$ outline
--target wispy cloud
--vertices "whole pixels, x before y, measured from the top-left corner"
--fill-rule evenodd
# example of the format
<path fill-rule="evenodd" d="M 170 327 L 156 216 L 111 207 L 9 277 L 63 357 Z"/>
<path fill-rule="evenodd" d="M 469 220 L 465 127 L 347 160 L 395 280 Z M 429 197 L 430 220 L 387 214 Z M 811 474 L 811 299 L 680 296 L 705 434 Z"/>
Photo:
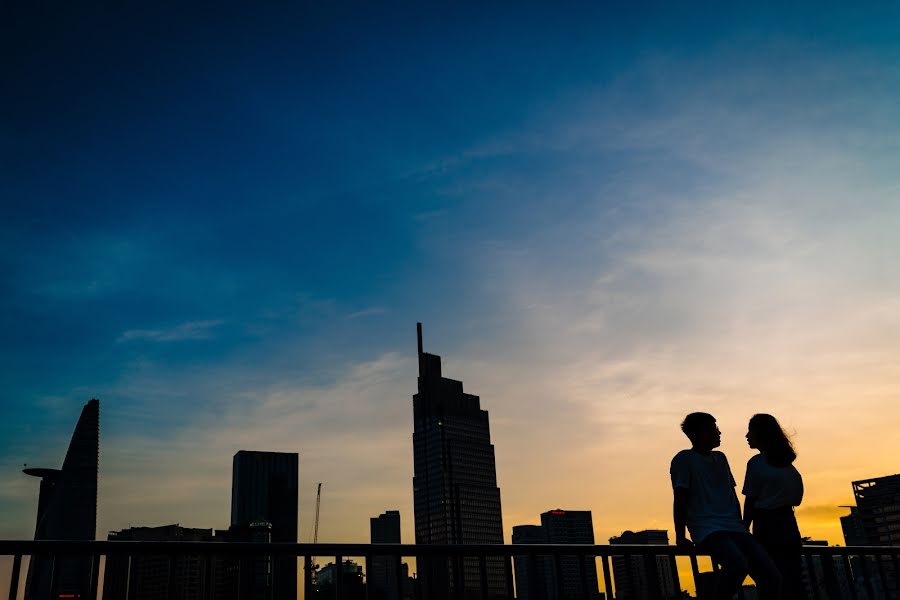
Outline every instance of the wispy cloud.
<path fill-rule="evenodd" d="M 157 329 L 135 329 L 124 331 L 116 341 L 120 343 L 135 341 L 170 342 L 210 339 L 213 335 L 213 330 L 221 325 L 224 321 L 220 319 L 185 322 L 169 328 Z"/>
<path fill-rule="evenodd" d="M 364 309 L 350 313 L 347 317 L 349 319 L 356 319 L 366 317 L 381 315 L 385 314 L 388 310 L 385 308 L 376 306 Z"/>

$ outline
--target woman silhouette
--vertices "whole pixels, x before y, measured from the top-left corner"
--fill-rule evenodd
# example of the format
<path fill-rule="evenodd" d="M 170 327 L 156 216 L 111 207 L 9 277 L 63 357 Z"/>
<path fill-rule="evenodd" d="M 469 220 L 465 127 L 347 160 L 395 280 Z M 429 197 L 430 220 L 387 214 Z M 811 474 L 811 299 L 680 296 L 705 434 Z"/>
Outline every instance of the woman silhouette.
<path fill-rule="evenodd" d="M 801 475 L 793 465 L 796 455 L 793 445 L 774 416 L 767 414 L 756 414 L 750 420 L 746 437 L 749 446 L 761 452 L 748 461 L 743 489 L 745 500 L 743 521 L 748 528 L 753 524 L 753 535 L 768 552 L 782 575 L 782 597 L 788 599 L 804 597 L 801 580 L 802 576 L 801 557 L 802 543 L 793 508 L 801 503 L 803 495 L 803 484 Z"/>

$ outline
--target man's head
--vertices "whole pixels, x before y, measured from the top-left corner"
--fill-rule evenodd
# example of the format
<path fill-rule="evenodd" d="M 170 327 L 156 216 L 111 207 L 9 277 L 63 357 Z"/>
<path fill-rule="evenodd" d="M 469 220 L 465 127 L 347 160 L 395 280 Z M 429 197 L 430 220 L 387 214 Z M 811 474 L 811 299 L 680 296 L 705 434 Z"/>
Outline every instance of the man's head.
<path fill-rule="evenodd" d="M 694 448 L 702 450 L 711 450 L 719 446 L 721 442 L 721 433 L 716 425 L 716 421 L 714 417 L 708 413 L 696 412 L 686 416 L 681 425 L 681 429 L 690 440 Z"/>

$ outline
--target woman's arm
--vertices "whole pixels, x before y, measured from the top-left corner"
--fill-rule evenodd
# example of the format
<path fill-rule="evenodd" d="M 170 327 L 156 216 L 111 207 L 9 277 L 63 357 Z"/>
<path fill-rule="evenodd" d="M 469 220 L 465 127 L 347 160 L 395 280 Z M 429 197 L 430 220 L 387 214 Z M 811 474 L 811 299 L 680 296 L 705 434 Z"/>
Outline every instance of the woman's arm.
<path fill-rule="evenodd" d="M 757 497 L 748 495 L 745 498 L 743 514 L 743 524 L 749 530 L 754 518 L 755 508 Z"/>

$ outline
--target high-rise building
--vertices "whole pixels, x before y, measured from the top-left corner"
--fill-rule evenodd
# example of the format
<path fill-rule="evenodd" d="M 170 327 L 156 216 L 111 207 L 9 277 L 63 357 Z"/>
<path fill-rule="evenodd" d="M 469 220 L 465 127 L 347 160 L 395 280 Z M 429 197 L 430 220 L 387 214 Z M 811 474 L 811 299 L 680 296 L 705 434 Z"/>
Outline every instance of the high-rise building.
<path fill-rule="evenodd" d="M 677 570 L 671 557 L 659 555 L 655 557 L 649 556 L 612 556 L 613 572 L 616 583 L 616 597 L 625 600 L 649 600 L 682 598 Z M 620 536 L 610 538 L 610 545 L 659 545 L 668 546 L 668 533 L 664 530 L 644 530 L 639 532 L 625 531 Z"/>
<path fill-rule="evenodd" d="M 417 325 L 419 374 L 418 393 L 413 396 L 414 429 L 413 433 L 415 540 L 417 544 L 503 544 L 500 490 L 497 485 L 494 450 L 490 437 L 488 413 L 481 409 L 479 397 L 464 392 L 462 382 L 442 377 L 440 356 L 423 352 L 421 323 Z M 437 600 L 463 592 L 464 596 L 481 598 L 481 577 L 478 558 L 429 560 L 419 556 L 418 566 L 419 577 L 428 597 Z M 489 598 L 508 597 L 505 563 L 502 557 L 488 557 L 486 563 L 487 594 Z"/>
<path fill-rule="evenodd" d="M 866 539 L 861 517 L 857 507 L 855 506 L 842 506 L 850 510 L 850 514 L 840 517 L 841 526 L 846 546 L 861 546 L 866 545 Z"/>
<path fill-rule="evenodd" d="M 109 555 L 106 561 L 103 585 L 103 599 L 108 600 L 165 600 L 170 597 L 182 600 L 199 600 L 215 596 L 205 593 L 205 589 L 211 580 L 205 575 L 209 564 L 199 555 L 175 555 L 170 563 L 169 556 L 137 555 L 130 557 L 123 555 Z M 107 538 L 111 541 L 215 541 L 213 529 L 187 528 L 174 524 L 157 527 L 134 527 L 116 532 L 110 532 Z M 170 567 L 173 571 L 170 579 Z"/>
<path fill-rule="evenodd" d="M 254 524 L 265 523 L 271 526 L 271 542 L 297 543 L 298 537 L 298 453 L 248 451 L 242 450 L 235 454 L 233 462 L 233 473 L 231 519 L 232 530 L 251 529 Z M 297 557 L 275 557 L 272 566 L 272 600 L 297 600 Z"/>
<path fill-rule="evenodd" d="M 866 545 L 879 546 L 900 546 L 900 474 L 851 482 L 857 506 L 856 514 L 862 527 Z M 879 565 L 874 557 L 871 572 L 876 574 L 872 576 L 875 587 L 880 587 L 885 598 L 900 599 L 900 575 L 893 561 L 886 561 Z"/>
<path fill-rule="evenodd" d="M 552 560 L 546 555 L 520 555 L 516 554 L 514 558 L 514 567 L 516 596 L 517 600 L 548 600 L 552 593 L 553 583 L 548 572 L 552 567 Z M 512 545 L 523 545 L 546 544 L 547 542 L 544 530 L 540 525 L 520 525 L 512 527 Z"/>
<path fill-rule="evenodd" d="M 99 460 L 99 400 L 92 399 L 83 408 L 72 437 L 61 470 L 45 468 L 26 468 L 25 474 L 41 478 L 35 534 L 35 540 L 96 540 L 97 493 Z M 61 597 L 88 597 L 90 592 L 92 561 L 90 557 L 60 557 L 56 559 L 36 555 L 30 560 L 25 589 L 25 600 L 42 600 Z"/>
<path fill-rule="evenodd" d="M 402 573 L 398 573 L 398 565 L 399 559 L 384 555 L 380 556 L 376 555 L 371 559 L 367 576 L 367 582 L 370 600 L 398 600 L 398 594 L 400 590 Z M 399 511 L 391 510 L 370 519 L 371 544 L 399 544 L 401 540 L 400 517 Z"/>
<path fill-rule="evenodd" d="M 541 526 L 548 544 L 595 544 L 591 511 L 575 510 L 565 510 L 557 508 L 540 514 Z M 557 585 L 550 586 L 549 600 L 570 600 L 586 598 L 596 599 L 600 596 L 595 561 L 589 559 L 585 564 L 588 594 L 585 594 L 581 573 L 582 571 L 581 558 L 576 556 L 562 556 L 558 565 L 553 560 L 548 571 L 552 581 L 561 578 L 563 598 L 559 598 L 559 589 Z"/>
<path fill-rule="evenodd" d="M 852 482 L 855 498 L 866 544 L 884 546 L 900 546 L 900 498 L 900 474 Z"/>

